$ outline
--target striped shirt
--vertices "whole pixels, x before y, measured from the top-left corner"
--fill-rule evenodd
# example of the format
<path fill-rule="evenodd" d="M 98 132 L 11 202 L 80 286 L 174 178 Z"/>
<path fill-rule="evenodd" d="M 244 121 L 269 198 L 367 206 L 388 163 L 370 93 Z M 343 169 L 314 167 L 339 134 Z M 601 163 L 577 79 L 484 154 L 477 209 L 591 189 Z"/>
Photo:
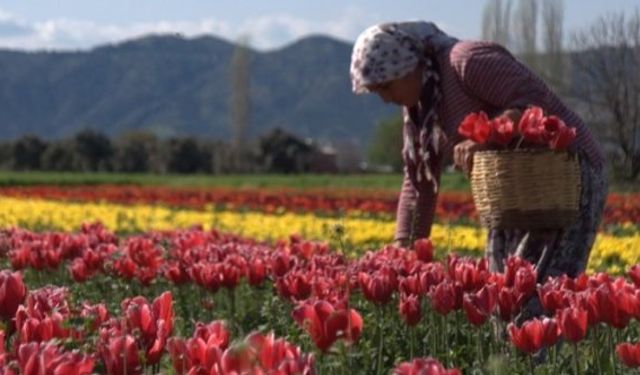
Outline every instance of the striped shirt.
<path fill-rule="evenodd" d="M 460 41 L 450 48 L 438 54 L 437 59 L 440 67 L 442 99 L 437 110 L 442 127 L 449 140 L 444 148 L 444 158 L 451 157 L 453 146 L 463 139 L 457 133 L 458 125 L 469 112 L 485 111 L 491 118 L 508 109 L 524 109 L 531 104 L 543 108 L 548 115 L 553 114 L 564 120 L 566 124 L 577 128 L 577 137 L 573 146 L 586 155 L 592 166 L 601 169 L 605 163 L 602 148 L 590 130 L 578 115 L 567 107 L 538 76 L 515 58 L 503 47 L 495 43 L 483 41 Z M 399 198 L 395 239 L 409 239 L 413 227 L 414 239 L 429 236 L 434 217 L 437 195 L 430 189 L 425 189 L 418 194 L 405 171 L 404 179 Z M 442 168 L 442 160 L 433 172 L 439 179 Z M 416 210 L 415 220 L 412 213 Z"/>

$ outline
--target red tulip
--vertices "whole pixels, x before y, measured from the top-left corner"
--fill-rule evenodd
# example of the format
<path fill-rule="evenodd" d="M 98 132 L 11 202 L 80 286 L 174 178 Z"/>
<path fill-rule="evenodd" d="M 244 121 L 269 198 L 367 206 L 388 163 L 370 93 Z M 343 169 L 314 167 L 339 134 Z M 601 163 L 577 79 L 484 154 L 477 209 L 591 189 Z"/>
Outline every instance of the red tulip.
<path fill-rule="evenodd" d="M 577 133 L 576 128 L 571 127 L 567 127 L 561 120 L 554 116 L 549 116 L 545 124 L 545 130 L 546 128 L 550 138 L 548 142 L 549 142 L 549 147 L 553 150 L 562 151 L 567 149 L 576 137 Z M 556 131 L 554 132 L 549 132 L 549 123 L 555 124 L 551 127 Z M 559 125 L 554 125 L 557 123 Z"/>
<path fill-rule="evenodd" d="M 191 280 L 186 266 L 183 265 L 179 262 L 174 262 L 167 264 L 164 274 L 166 278 L 176 285 L 181 285 L 185 284 Z"/>
<path fill-rule="evenodd" d="M 282 277 L 293 267 L 294 263 L 290 256 L 288 252 L 280 251 L 274 254 L 271 259 L 271 267 L 273 274 L 277 277 Z"/>
<path fill-rule="evenodd" d="M 576 307 L 584 310 L 587 312 L 587 316 L 588 326 L 592 326 L 597 324 L 602 321 L 600 316 L 599 309 L 597 305 L 597 301 L 592 291 L 582 291 L 584 292 L 579 292 L 573 295 L 572 301 L 567 304 L 569 306 Z"/>
<path fill-rule="evenodd" d="M 631 343 L 624 343 L 616 345 L 616 352 L 620 361 L 624 363 L 627 367 L 634 368 L 640 367 L 640 343 L 633 344 Z"/>
<path fill-rule="evenodd" d="M 144 297 L 136 297 L 132 299 L 127 299 L 122 302 L 122 309 L 125 315 L 127 325 L 131 332 L 135 332 L 139 335 L 142 346 L 146 352 L 147 363 L 154 364 L 160 360 L 167 339 L 171 334 L 173 326 L 173 316 L 172 297 L 171 292 L 164 292 L 154 300 L 153 305 L 149 304 Z"/>
<path fill-rule="evenodd" d="M 577 308 L 572 308 L 570 307 L 557 311 L 557 321 L 562 333 L 562 336 L 570 342 L 580 342 L 586 335 L 588 319 L 587 312 L 584 310 Z"/>
<path fill-rule="evenodd" d="M 119 375 L 129 374 L 134 375 L 142 373 L 142 368 L 139 361 L 138 347 L 134 338 L 129 335 L 124 336 L 109 337 L 106 345 L 99 351 L 106 368 L 108 374 Z"/>
<path fill-rule="evenodd" d="M 445 273 L 443 264 L 439 262 L 431 262 L 433 263 L 424 264 L 421 268 L 419 272 L 421 288 L 421 293 L 425 293 L 429 292 L 432 287 L 437 285 L 441 283 L 445 278 Z"/>
<path fill-rule="evenodd" d="M 396 272 L 389 268 L 383 268 L 370 275 L 361 271 L 358 275 L 358 280 L 362 291 L 366 299 L 377 304 L 385 304 L 389 302 L 397 284 Z"/>
<path fill-rule="evenodd" d="M 640 264 L 637 264 L 630 268 L 630 269 L 628 273 L 629 276 L 632 280 L 636 286 L 640 288 Z"/>
<path fill-rule="evenodd" d="M 278 278 L 276 281 L 276 288 L 279 294 L 284 298 L 294 301 L 299 301 L 304 300 L 310 297 L 312 291 L 313 281 L 313 274 L 300 270 L 292 271 L 287 273 L 284 277 Z"/>
<path fill-rule="evenodd" d="M 536 273 L 533 267 L 523 267 L 516 272 L 513 289 L 519 302 L 522 303 L 528 300 L 536 291 Z"/>
<path fill-rule="evenodd" d="M 82 304 L 81 318 L 82 317 L 90 321 L 89 327 L 93 330 L 97 330 L 100 325 L 105 322 L 109 319 L 109 314 L 107 309 L 105 305 L 101 304 L 91 305 L 87 303 Z"/>
<path fill-rule="evenodd" d="M 415 250 L 418 259 L 424 262 L 431 262 L 433 259 L 433 251 L 434 253 L 433 245 L 430 239 L 419 239 L 414 242 L 413 247 Z"/>
<path fill-rule="evenodd" d="M 393 375 L 459 375 L 462 373 L 457 369 L 447 369 L 438 361 L 429 357 L 430 358 L 419 358 L 409 362 L 404 362 L 398 365 L 393 371 Z"/>
<path fill-rule="evenodd" d="M 195 283 L 205 288 L 214 293 L 218 291 L 221 286 L 222 282 L 222 274 L 219 269 L 219 264 L 213 264 L 201 261 L 192 265 L 189 270 L 189 274 Z"/>
<path fill-rule="evenodd" d="M 420 279 L 418 275 L 411 275 L 404 278 L 400 279 L 399 286 L 399 291 L 406 294 L 421 295 L 422 293 L 422 285 Z"/>
<path fill-rule="evenodd" d="M 487 114 L 482 111 L 478 113 L 472 113 L 466 116 L 458 127 L 458 133 L 469 139 L 470 139 L 477 143 L 486 143 L 491 135 L 491 128 Z"/>
<path fill-rule="evenodd" d="M 431 301 L 432 308 L 437 312 L 445 316 L 450 312 L 462 307 L 463 290 L 460 284 L 453 282 L 449 280 L 445 280 L 433 288 L 429 294 Z"/>
<path fill-rule="evenodd" d="M 194 331 L 193 337 L 202 339 L 208 346 L 214 346 L 223 350 L 227 348 L 230 340 L 230 334 L 224 322 L 225 321 L 214 321 L 205 325 L 204 323 L 198 322 Z"/>
<path fill-rule="evenodd" d="M 69 267 L 72 277 L 76 282 L 80 283 L 85 281 L 92 275 L 82 258 L 75 258 Z"/>
<path fill-rule="evenodd" d="M 330 346 L 339 338 L 343 338 L 348 341 L 357 341 L 362 331 L 363 323 L 361 316 L 354 310 L 350 309 L 348 314 L 346 310 L 336 310 L 332 305 L 325 301 L 318 301 L 314 303 L 308 302 L 300 305 L 292 313 L 294 320 L 308 331 L 312 339 L 318 348 L 322 351 L 327 351 Z"/>
<path fill-rule="evenodd" d="M 515 294 L 511 288 L 506 287 L 501 289 L 498 293 L 498 299 L 497 301 L 499 314 L 501 319 L 506 322 L 510 321 L 517 315 L 520 310 L 520 306 L 517 298 Z"/>
<path fill-rule="evenodd" d="M 44 344 L 34 343 L 22 344 L 18 350 L 18 365 L 22 374 L 27 375 L 54 374 L 52 375 L 88 375 L 92 374 L 94 365 L 94 359 L 83 355 L 77 352 L 63 352 L 55 345 L 50 343 Z"/>
<path fill-rule="evenodd" d="M 535 144 L 540 144 L 545 143 L 543 136 L 544 127 L 543 129 L 544 114 L 543 109 L 539 107 L 534 106 L 527 109 L 522 115 L 518 125 L 518 129 L 521 135 L 525 140 Z"/>
<path fill-rule="evenodd" d="M 529 354 L 539 351 L 541 348 L 550 346 L 556 343 L 559 337 L 560 332 L 556 323 L 553 319 L 545 318 L 541 320 L 536 318 L 529 321 L 524 322 L 520 328 L 516 327 L 514 323 L 509 324 L 508 329 L 511 340 L 518 349 Z"/>
<path fill-rule="evenodd" d="M 267 270 L 265 262 L 261 259 L 257 258 L 249 262 L 248 267 L 248 281 L 251 286 L 257 286 L 261 285 L 266 278 L 267 274 Z"/>
<path fill-rule="evenodd" d="M 399 304 L 399 312 L 401 316 L 408 326 L 415 326 L 420 321 L 421 317 L 421 311 L 420 300 L 419 296 L 415 295 L 408 295 L 402 294 Z"/>
<path fill-rule="evenodd" d="M 476 293 L 466 293 L 463 298 L 463 307 L 471 324 L 478 326 L 482 325 L 491 315 L 497 302 L 497 288 L 493 285 L 487 285 Z"/>
<path fill-rule="evenodd" d="M 563 308 L 568 307 L 569 303 L 566 290 L 558 288 L 558 286 L 548 282 L 538 287 L 538 295 L 540 299 L 542 305 L 547 312 L 553 314 L 558 310 Z"/>
<path fill-rule="evenodd" d="M 26 294 L 26 288 L 24 284 L 20 272 L 11 272 L 7 270 L 0 271 L 0 317 L 6 322 L 11 322 L 15 315 L 19 305 L 24 301 Z"/>
<path fill-rule="evenodd" d="M 473 292 L 479 290 L 486 284 L 490 274 L 488 271 L 488 263 L 486 257 L 478 260 L 468 258 L 450 257 L 448 261 L 448 268 L 449 274 L 453 280 L 457 281 L 462 285 L 464 292 Z"/>
<path fill-rule="evenodd" d="M 284 375 L 292 374 L 310 374 L 314 372 L 314 360 L 313 355 L 302 354 L 300 349 L 292 344 L 282 339 L 275 339 L 273 332 L 266 335 L 259 333 L 253 333 L 248 336 L 245 341 L 255 354 L 260 370 L 267 372 L 272 372 Z"/>
<path fill-rule="evenodd" d="M 634 316 L 636 311 L 635 300 L 633 294 L 623 289 L 616 290 L 612 284 L 607 283 L 600 286 L 591 296 L 597 309 L 598 315 L 602 321 L 607 323 L 616 328 L 621 329 L 625 328 L 629 323 L 630 319 Z"/>
<path fill-rule="evenodd" d="M 229 342 L 229 333 L 224 325 L 223 321 L 215 321 L 206 325 L 198 321 L 192 338 L 184 340 L 173 337 L 167 341 L 167 349 L 171 357 L 174 368 L 177 373 L 186 373 L 194 368 L 196 369 L 211 370 L 213 374 L 215 370 L 221 371 L 223 352 L 227 347 Z M 226 359 L 228 363 L 233 356 L 228 355 Z"/>
<path fill-rule="evenodd" d="M 495 118 L 490 121 L 490 125 L 493 129 L 493 135 L 492 140 L 498 144 L 505 146 L 509 144 L 512 140 L 514 135 L 514 126 L 513 122 L 509 117 L 505 116 L 501 116 Z"/>

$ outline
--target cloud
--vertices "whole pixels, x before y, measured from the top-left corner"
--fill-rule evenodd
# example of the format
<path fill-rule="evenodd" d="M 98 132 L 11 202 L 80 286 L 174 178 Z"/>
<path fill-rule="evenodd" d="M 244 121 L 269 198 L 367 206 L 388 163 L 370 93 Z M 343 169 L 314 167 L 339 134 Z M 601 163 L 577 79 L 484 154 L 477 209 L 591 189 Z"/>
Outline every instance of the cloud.
<path fill-rule="evenodd" d="M 343 40 L 354 40 L 360 31 L 376 21 L 376 16 L 354 7 L 348 7 L 338 18 L 326 20 L 312 20 L 285 14 L 270 14 L 235 24 L 212 18 L 189 21 L 164 21 L 124 24 L 102 24 L 91 21 L 67 19 L 54 19 L 30 23 L 0 9 L 0 47 L 31 50 L 46 49 L 86 49 L 102 44 L 118 42 L 150 34 L 176 33 L 189 37 L 204 35 L 213 35 L 233 41 L 245 36 L 252 47 L 263 50 L 278 48 L 308 34 L 327 34 Z"/>
<path fill-rule="evenodd" d="M 31 27 L 27 24 L 11 14 L 7 12 L 0 9 L 0 37 L 13 37 L 27 35 L 31 34 L 33 31 Z"/>

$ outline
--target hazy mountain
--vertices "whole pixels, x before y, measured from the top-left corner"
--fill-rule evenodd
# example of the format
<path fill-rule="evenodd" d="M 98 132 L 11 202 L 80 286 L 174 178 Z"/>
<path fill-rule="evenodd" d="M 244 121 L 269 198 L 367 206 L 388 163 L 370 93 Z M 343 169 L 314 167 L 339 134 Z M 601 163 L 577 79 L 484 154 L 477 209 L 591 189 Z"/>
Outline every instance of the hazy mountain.
<path fill-rule="evenodd" d="M 79 52 L 29 52 L 0 50 L 0 138 L 11 139 L 26 133 L 33 133 L 48 138 L 66 137 L 85 127 L 100 129 L 111 136 L 133 129 L 149 129 L 161 135 L 192 135 L 223 138 L 229 138 L 230 62 L 235 48 L 232 43 L 213 37 L 187 39 L 177 36 L 151 36 Z M 382 103 L 375 95 L 357 96 L 351 93 L 348 71 L 351 49 L 351 44 L 322 36 L 311 36 L 280 49 L 266 52 L 250 51 L 251 118 L 249 136 L 261 135 L 277 125 L 299 135 L 329 139 L 343 138 L 356 139 L 366 142 L 378 120 L 398 114 L 398 108 Z"/>

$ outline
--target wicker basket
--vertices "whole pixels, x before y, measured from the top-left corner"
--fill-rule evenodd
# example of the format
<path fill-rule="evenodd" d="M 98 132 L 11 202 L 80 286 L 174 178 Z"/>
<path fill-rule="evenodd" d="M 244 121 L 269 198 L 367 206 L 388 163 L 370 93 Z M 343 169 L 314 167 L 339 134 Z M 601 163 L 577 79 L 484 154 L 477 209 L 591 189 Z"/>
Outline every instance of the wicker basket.
<path fill-rule="evenodd" d="M 575 222 L 578 212 L 581 187 L 580 172 L 577 158 L 566 152 L 557 152 L 544 149 L 522 149 L 518 150 L 483 151 L 474 153 L 473 169 L 471 175 L 471 185 L 473 198 L 483 226 L 493 229 L 548 229 L 565 227 Z"/>

